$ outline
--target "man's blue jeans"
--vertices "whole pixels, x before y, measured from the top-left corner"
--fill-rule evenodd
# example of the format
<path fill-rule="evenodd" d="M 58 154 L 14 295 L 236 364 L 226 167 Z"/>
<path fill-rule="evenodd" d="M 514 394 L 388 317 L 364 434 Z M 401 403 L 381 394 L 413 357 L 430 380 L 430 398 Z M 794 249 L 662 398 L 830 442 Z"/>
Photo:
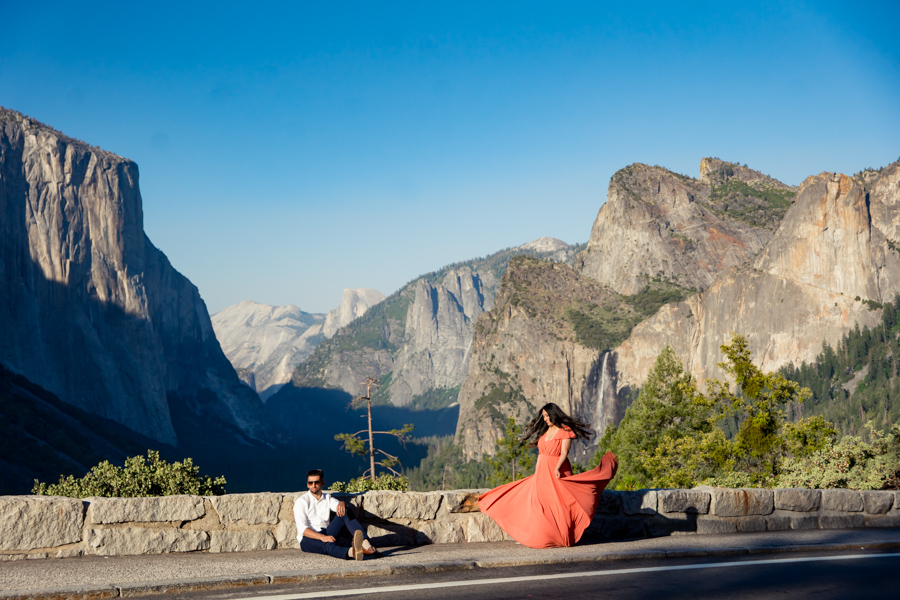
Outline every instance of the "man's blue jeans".
<path fill-rule="evenodd" d="M 323 542 L 317 539 L 306 537 L 302 537 L 300 544 L 301 549 L 305 552 L 322 554 L 326 554 L 338 558 L 349 558 L 348 553 L 349 547 L 330 542 Z M 357 530 L 362 531 L 365 537 L 365 531 L 357 520 L 349 518 L 349 514 L 344 516 L 335 516 L 326 529 L 325 534 L 337 538 L 344 527 L 346 527 L 352 535 Z"/>

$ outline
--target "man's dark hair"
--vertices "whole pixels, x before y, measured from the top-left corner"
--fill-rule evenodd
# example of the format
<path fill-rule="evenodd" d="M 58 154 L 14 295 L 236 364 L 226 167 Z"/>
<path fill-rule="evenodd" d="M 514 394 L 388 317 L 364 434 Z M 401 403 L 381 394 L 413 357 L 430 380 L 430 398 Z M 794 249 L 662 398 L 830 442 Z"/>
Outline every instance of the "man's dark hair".
<path fill-rule="evenodd" d="M 307 476 L 307 477 L 314 476 L 316 475 L 320 477 L 324 484 L 325 477 L 324 479 L 324 474 L 323 470 L 319 469 L 313 469 L 308 471 Z"/>

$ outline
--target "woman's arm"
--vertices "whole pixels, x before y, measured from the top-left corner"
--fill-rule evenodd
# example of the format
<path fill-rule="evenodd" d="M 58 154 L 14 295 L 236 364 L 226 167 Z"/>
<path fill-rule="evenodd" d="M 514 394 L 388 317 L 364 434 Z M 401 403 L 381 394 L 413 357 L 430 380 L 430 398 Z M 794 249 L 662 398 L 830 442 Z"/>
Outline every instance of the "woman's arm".
<path fill-rule="evenodd" d="M 557 464 L 555 468 L 555 474 L 557 478 L 561 477 L 560 473 L 560 469 L 564 463 L 567 459 L 567 455 L 570 449 L 571 445 L 571 439 L 563 439 L 561 441 L 560 456 Z"/>

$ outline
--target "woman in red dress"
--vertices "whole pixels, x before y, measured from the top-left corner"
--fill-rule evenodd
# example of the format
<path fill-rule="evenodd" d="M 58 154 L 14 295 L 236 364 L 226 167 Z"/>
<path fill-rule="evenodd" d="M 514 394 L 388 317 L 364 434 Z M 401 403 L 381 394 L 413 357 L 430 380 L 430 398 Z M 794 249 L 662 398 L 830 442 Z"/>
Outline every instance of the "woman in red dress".
<path fill-rule="evenodd" d="M 575 545 L 591 522 L 602 492 L 615 474 L 618 460 L 610 451 L 605 454 L 596 468 L 574 476 L 567 456 L 573 439 L 577 437 L 589 440 L 593 433 L 588 425 L 568 416 L 555 403 L 547 403 L 530 423 L 521 441 L 538 447 L 539 453 L 534 475 L 503 485 L 487 492 L 479 497 L 478 504 L 481 511 L 489 515 L 504 531 L 521 544 L 534 548 L 562 547 Z"/>

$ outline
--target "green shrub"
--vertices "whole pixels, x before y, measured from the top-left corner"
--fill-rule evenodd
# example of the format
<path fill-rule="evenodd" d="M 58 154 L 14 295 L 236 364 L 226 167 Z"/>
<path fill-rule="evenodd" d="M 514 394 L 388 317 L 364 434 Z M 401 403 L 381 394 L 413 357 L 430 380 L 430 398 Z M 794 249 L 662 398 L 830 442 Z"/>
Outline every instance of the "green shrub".
<path fill-rule="evenodd" d="M 36 480 L 31 493 L 39 495 L 50 495 L 82 498 L 95 496 L 104 497 L 151 497 L 187 494 L 194 495 L 224 495 L 226 481 L 224 477 L 213 478 L 199 475 L 199 467 L 194 466 L 192 459 L 188 457 L 181 462 L 169 463 L 161 459 L 158 451 L 148 450 L 147 457 L 137 456 L 126 458 L 124 468 L 118 467 L 106 460 L 91 469 L 84 477 L 77 479 L 71 475 L 67 477 L 60 476 L 59 483 L 49 485 Z"/>
<path fill-rule="evenodd" d="M 867 442 L 857 436 L 846 436 L 833 446 L 819 450 L 806 457 L 786 460 L 782 467 L 782 472 L 778 482 L 780 487 L 841 488 L 864 490 L 897 489 L 900 484 L 900 426 L 894 425 L 887 435 L 875 430 L 870 421 L 867 425 L 871 442 Z"/>
<path fill-rule="evenodd" d="M 361 493 L 373 490 L 383 490 L 408 491 L 409 487 L 409 481 L 406 477 L 389 474 L 383 474 L 376 477 L 374 481 L 368 477 L 362 477 L 353 479 L 348 483 L 337 481 L 333 483 L 329 486 L 331 491 L 353 493 Z"/>

